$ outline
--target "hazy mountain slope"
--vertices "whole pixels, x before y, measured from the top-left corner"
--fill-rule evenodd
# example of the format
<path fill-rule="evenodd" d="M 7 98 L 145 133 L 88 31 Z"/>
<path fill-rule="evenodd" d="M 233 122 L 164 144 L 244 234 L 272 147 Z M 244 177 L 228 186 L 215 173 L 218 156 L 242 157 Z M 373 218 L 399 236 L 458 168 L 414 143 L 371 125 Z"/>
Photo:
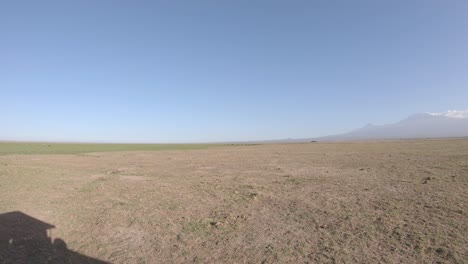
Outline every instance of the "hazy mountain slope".
<path fill-rule="evenodd" d="M 397 123 L 384 125 L 369 125 L 348 133 L 317 138 L 319 140 L 355 140 L 378 139 L 420 138 L 430 138 L 453 137 L 463 137 L 468 136 L 468 118 L 465 117 L 468 112 L 466 111 L 458 111 L 459 115 L 453 115 L 454 111 L 448 111 L 450 112 L 431 114 L 427 113 L 423 114 L 415 114 Z"/>

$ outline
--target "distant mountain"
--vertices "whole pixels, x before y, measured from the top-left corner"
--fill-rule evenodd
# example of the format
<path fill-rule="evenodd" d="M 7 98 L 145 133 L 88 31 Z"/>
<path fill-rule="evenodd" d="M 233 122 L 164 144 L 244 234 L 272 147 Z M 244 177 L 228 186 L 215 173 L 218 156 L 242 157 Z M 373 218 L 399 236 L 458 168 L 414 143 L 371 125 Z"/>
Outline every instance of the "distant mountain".
<path fill-rule="evenodd" d="M 422 113 L 413 115 L 396 123 L 383 125 L 375 125 L 369 124 L 361 128 L 348 133 L 323 137 L 312 139 L 304 139 L 303 141 L 311 140 L 330 141 L 353 140 L 384 139 L 400 139 L 423 138 L 463 137 L 468 137 L 468 110 L 465 111 L 450 111 L 442 113 Z"/>

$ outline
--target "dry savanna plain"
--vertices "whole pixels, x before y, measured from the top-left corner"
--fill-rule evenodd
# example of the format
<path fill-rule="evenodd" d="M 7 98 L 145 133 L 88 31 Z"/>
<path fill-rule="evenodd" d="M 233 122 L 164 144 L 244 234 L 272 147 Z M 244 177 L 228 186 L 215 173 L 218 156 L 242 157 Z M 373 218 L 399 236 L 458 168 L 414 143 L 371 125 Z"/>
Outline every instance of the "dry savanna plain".
<path fill-rule="evenodd" d="M 468 139 L 445 139 L 367 142 L 239 145 L 180 145 L 176 146 L 126 145 L 97 145 L 0 143 L 0 263 L 468 263 Z"/>

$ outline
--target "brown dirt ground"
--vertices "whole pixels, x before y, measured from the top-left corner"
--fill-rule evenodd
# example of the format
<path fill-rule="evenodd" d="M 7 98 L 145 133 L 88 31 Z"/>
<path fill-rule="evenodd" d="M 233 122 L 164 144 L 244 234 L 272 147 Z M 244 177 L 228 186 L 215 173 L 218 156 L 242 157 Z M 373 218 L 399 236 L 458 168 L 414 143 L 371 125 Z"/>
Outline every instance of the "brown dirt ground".
<path fill-rule="evenodd" d="M 430 140 L 346 143 L 320 143 L 221 147 L 201 150 L 145 152 L 113 152 L 72 155 L 0 155 L 0 214 L 17 211 L 55 226 L 48 235 L 63 240 L 67 248 L 82 255 L 114 263 L 462 263 L 468 263 L 468 139 Z"/>

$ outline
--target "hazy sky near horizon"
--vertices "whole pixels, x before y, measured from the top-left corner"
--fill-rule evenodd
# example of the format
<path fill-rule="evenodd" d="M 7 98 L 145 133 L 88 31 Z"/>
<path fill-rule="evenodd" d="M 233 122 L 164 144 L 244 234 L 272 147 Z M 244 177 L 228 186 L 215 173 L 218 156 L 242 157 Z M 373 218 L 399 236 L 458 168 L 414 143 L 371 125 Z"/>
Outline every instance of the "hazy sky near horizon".
<path fill-rule="evenodd" d="M 468 1 L 461 0 L 339 1 L 124 1 L 107 0 L 53 1 L 19 1 L 0 1 L 0 140 L 98 141 L 103 142 L 195 142 L 313 137 L 344 132 L 371 123 L 380 124 L 398 121 L 413 113 L 468 109 Z"/>

